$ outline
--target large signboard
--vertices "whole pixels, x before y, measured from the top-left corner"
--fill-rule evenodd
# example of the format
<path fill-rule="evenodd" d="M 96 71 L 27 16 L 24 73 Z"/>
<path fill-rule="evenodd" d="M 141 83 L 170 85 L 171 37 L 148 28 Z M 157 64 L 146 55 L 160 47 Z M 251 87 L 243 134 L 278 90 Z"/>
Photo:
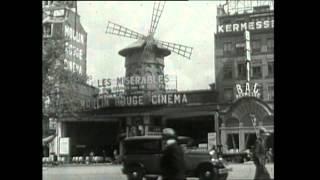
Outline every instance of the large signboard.
<path fill-rule="evenodd" d="M 75 19 L 71 20 L 72 16 L 69 16 L 70 20 L 65 22 L 63 25 L 63 30 L 64 36 L 66 40 L 65 49 L 65 63 L 68 65 L 65 67 L 73 72 L 78 72 L 79 74 L 83 74 L 85 73 L 84 66 L 85 68 L 86 54 L 86 40 L 87 36 L 85 32 L 84 32 L 80 23 L 78 19 L 76 24 L 75 25 L 74 20 Z"/>
<path fill-rule="evenodd" d="M 235 32 L 239 32 L 247 30 L 256 30 L 269 29 L 274 28 L 274 19 L 268 20 L 258 21 L 254 21 L 238 23 L 226 24 L 218 25 L 217 28 L 217 33 L 226 33 Z"/>
<path fill-rule="evenodd" d="M 126 89 L 129 90 L 137 92 L 142 91 L 149 88 L 160 89 L 165 89 L 175 93 L 177 85 L 177 80 L 176 76 L 165 74 L 167 75 L 151 76 L 130 76 L 124 77 L 110 78 L 106 78 L 99 80 L 97 80 L 97 86 L 100 90 L 100 94 L 104 93 L 104 94 L 112 92 L 117 94 L 125 91 Z"/>

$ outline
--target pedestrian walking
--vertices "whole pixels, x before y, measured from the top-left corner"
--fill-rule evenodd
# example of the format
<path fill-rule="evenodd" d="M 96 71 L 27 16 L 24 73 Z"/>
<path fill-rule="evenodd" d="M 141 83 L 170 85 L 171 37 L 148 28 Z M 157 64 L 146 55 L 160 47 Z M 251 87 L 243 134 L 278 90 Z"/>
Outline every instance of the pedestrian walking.
<path fill-rule="evenodd" d="M 89 162 L 92 163 L 93 163 L 94 156 L 94 152 L 92 150 L 89 155 L 90 157 L 90 158 Z"/>
<path fill-rule="evenodd" d="M 176 134 L 174 130 L 170 128 L 164 128 L 162 134 L 165 147 L 163 151 L 163 155 L 161 159 L 160 165 L 162 172 L 162 180 L 185 180 L 185 168 L 184 153 L 181 147 L 178 145 L 177 138 Z"/>
<path fill-rule="evenodd" d="M 266 140 L 269 135 L 270 135 L 267 130 L 263 127 L 262 126 L 259 130 L 258 137 L 255 144 L 253 154 L 253 160 L 256 167 L 256 170 L 254 180 L 271 180 L 270 175 L 267 170 L 265 166 L 267 157 Z"/>

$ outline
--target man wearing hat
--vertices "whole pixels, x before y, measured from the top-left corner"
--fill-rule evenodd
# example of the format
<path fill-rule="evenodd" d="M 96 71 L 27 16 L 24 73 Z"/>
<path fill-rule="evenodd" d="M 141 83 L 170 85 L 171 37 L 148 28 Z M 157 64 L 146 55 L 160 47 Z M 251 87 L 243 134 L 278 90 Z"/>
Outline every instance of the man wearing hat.
<path fill-rule="evenodd" d="M 258 136 L 254 147 L 253 156 L 253 160 L 256 167 L 255 180 L 267 180 L 271 179 L 269 174 L 265 166 L 267 156 L 266 158 L 266 155 L 267 151 L 266 146 L 266 142 L 267 138 L 270 134 L 269 133 L 264 127 L 260 127 L 259 130 Z"/>
<path fill-rule="evenodd" d="M 164 140 L 165 147 L 163 151 L 163 155 L 162 157 L 160 166 L 162 171 L 162 179 L 165 180 L 185 180 L 185 170 L 184 153 L 182 149 L 179 145 L 177 141 L 177 137 L 175 132 L 173 129 L 169 128 L 165 128 L 162 132 L 163 142 Z"/>

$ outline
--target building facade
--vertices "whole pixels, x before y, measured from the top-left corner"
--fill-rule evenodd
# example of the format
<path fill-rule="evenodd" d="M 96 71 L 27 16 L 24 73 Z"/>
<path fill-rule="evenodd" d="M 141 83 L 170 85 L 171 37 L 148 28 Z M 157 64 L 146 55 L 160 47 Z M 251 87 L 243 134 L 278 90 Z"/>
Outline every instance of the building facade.
<path fill-rule="evenodd" d="M 80 22 L 80 17 L 77 13 L 76 8 L 76 1 L 43 1 L 43 17 L 42 21 L 43 29 L 43 40 L 44 44 L 50 41 L 60 42 L 64 52 L 62 53 L 63 61 L 63 66 L 59 66 L 59 60 L 53 63 L 57 64 L 55 71 L 60 74 L 62 78 L 54 78 L 48 77 L 49 81 L 52 80 L 55 85 L 54 89 L 49 87 L 50 91 L 47 100 L 43 105 L 46 111 L 43 115 L 43 138 L 51 141 L 43 143 L 50 146 L 50 151 L 59 154 L 59 148 L 61 133 L 59 129 L 61 119 L 66 112 L 76 112 L 85 108 L 87 102 L 94 98 L 98 93 L 98 89 L 88 84 L 87 83 L 87 60 L 86 56 L 87 50 L 87 34 Z M 55 133 L 56 138 L 45 138 Z"/>
<path fill-rule="evenodd" d="M 222 107 L 221 114 L 222 123 L 221 126 L 221 139 L 224 150 L 236 149 L 240 150 L 249 149 L 255 141 L 256 136 L 253 122 L 256 121 L 256 127 L 260 126 L 264 126 L 273 132 L 273 113 L 274 91 L 274 13 L 270 6 L 260 6 L 252 7 L 252 12 L 235 13 L 231 14 L 226 12 L 222 6 L 218 6 L 217 29 L 215 36 L 215 62 L 216 88 L 219 93 L 219 101 Z M 250 66 L 250 82 L 247 81 L 247 69 L 246 64 L 247 56 L 246 52 L 248 48 L 246 42 L 245 31 L 249 32 L 250 53 L 251 57 Z M 272 143 L 270 139 L 270 148 Z"/>
<path fill-rule="evenodd" d="M 197 90 L 193 91 L 179 91 L 175 93 L 164 93 L 159 96 L 161 103 L 131 104 L 101 103 L 105 105 L 91 110 L 83 111 L 79 113 L 79 119 L 73 116 L 65 117 L 59 126 L 62 138 L 70 138 L 70 156 L 81 156 L 92 151 L 98 156 L 102 156 L 105 151 L 110 157 L 115 148 L 121 155 L 123 151 L 122 146 L 122 140 L 127 137 L 136 136 L 160 135 L 163 128 L 168 127 L 174 128 L 178 135 L 192 137 L 197 145 L 201 144 L 206 145 L 208 140 L 208 133 L 212 133 L 216 132 L 218 116 L 217 92 L 214 90 Z M 182 102 L 177 99 L 178 95 L 185 97 L 185 101 Z"/>

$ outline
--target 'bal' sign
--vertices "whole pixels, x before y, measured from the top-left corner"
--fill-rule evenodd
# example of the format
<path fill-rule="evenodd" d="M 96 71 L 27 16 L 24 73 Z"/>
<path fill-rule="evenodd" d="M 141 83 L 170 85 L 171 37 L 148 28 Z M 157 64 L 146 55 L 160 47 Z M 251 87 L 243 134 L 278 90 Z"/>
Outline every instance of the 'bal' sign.
<path fill-rule="evenodd" d="M 236 84 L 236 93 L 237 91 L 236 97 L 237 99 L 243 97 L 255 97 L 260 98 L 261 94 L 260 92 L 258 83 L 254 83 L 253 85 L 247 82 L 245 85 L 245 86 L 244 90 L 240 84 Z"/>

